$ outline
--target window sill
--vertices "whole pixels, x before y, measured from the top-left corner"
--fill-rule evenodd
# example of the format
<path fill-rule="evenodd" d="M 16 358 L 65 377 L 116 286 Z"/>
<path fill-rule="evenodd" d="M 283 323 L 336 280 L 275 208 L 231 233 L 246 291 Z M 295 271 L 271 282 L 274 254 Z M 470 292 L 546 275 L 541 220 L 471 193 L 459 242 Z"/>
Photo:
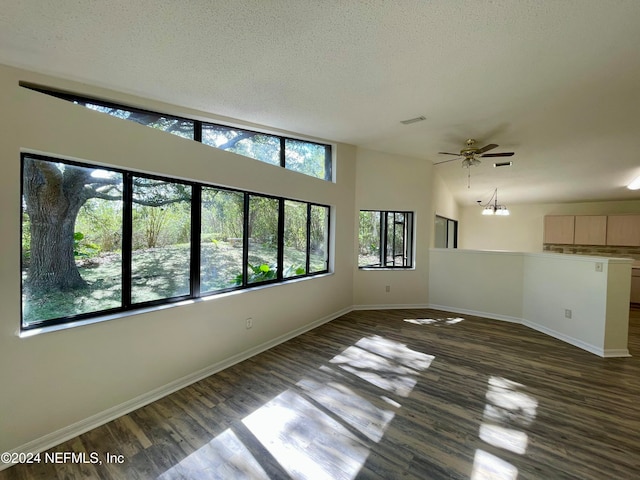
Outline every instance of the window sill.
<path fill-rule="evenodd" d="M 109 314 L 101 315 L 90 318 L 62 324 L 52 325 L 26 330 L 17 330 L 16 335 L 20 338 L 27 338 L 47 333 L 56 332 L 89 325 L 101 323 L 109 321 L 162 310 L 172 308 L 220 299 L 276 286 L 283 286 L 309 280 L 323 277 L 333 275 L 333 272 L 326 272 L 295 278 L 282 282 L 263 284 L 259 284 L 252 287 L 234 290 L 205 296 L 193 299 L 189 299 L 177 302 L 151 306 L 142 308 Z"/>

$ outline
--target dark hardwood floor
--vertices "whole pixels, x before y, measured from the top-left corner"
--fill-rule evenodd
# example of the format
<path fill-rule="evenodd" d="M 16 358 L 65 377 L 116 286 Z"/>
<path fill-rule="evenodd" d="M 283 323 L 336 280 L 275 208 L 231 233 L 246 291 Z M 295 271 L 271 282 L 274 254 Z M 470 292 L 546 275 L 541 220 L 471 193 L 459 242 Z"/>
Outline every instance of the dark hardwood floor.
<path fill-rule="evenodd" d="M 0 479 L 61 479 L 88 478 L 115 479 L 267 479 L 527 479 L 559 479 L 628 480 L 640 477 L 640 307 L 630 310 L 630 358 L 603 359 L 520 325 L 430 310 L 356 311 L 54 448 L 47 453 L 84 452 L 97 455 L 102 464 L 64 462 L 58 464 L 18 465 L 0 473 Z M 124 463 L 106 463 L 106 453 L 120 456 Z"/>

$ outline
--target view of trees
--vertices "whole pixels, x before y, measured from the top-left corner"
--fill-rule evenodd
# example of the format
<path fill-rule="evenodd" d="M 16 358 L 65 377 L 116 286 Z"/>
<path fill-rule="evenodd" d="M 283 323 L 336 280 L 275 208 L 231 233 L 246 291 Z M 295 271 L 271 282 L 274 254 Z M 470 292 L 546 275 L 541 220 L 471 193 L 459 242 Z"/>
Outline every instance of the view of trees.
<path fill-rule="evenodd" d="M 22 232 L 23 324 L 126 307 L 141 303 L 192 295 L 191 261 L 193 208 L 200 210 L 200 292 L 208 293 L 264 281 L 326 271 L 328 267 L 329 208 L 286 200 L 284 207 L 285 237 L 278 239 L 280 199 L 197 185 L 202 205 L 192 205 L 193 185 L 25 154 L 23 158 L 23 211 Z M 60 93 L 44 91 L 92 110 L 226 150 L 323 179 L 331 178 L 331 150 L 329 146 L 161 114 Z M 283 272 L 278 272 L 279 248 L 283 248 Z M 130 199 L 124 198 L 128 187 Z"/>
<path fill-rule="evenodd" d="M 192 208 L 200 209 L 200 289 L 203 294 L 278 278 L 278 232 L 280 203 L 284 201 L 285 225 L 282 278 L 327 270 L 328 207 L 198 185 L 202 203 L 193 207 L 193 185 L 185 183 L 60 161 L 35 155 L 23 154 L 23 213 L 22 236 L 23 278 L 23 324 L 119 308 L 124 306 L 191 295 Z M 248 243 L 247 277 L 243 276 L 243 266 L 245 235 Z M 126 185 L 130 185 L 130 220 L 127 224 Z M 308 256 L 307 213 L 313 234 Z M 244 231 L 244 212 L 248 211 L 248 231 Z M 246 210 L 245 196 L 249 197 Z"/>
<path fill-rule="evenodd" d="M 412 266 L 413 212 L 371 211 L 364 210 L 359 212 L 359 247 L 358 266 L 371 268 L 378 267 L 390 268 L 397 267 L 403 268 Z"/>
<path fill-rule="evenodd" d="M 284 158 L 285 168 L 318 178 L 331 180 L 331 152 L 329 146 L 310 142 L 280 137 L 258 132 L 214 124 L 202 123 L 200 127 L 202 143 L 220 149 L 228 151 L 274 165 L 280 165 L 282 145 L 284 144 Z M 123 107 L 114 107 L 98 104 L 92 101 L 75 100 L 75 103 L 80 104 L 92 110 L 98 111 L 118 118 L 131 121 L 186 138 L 194 139 L 196 128 L 194 121 L 151 112 L 127 109 Z"/>

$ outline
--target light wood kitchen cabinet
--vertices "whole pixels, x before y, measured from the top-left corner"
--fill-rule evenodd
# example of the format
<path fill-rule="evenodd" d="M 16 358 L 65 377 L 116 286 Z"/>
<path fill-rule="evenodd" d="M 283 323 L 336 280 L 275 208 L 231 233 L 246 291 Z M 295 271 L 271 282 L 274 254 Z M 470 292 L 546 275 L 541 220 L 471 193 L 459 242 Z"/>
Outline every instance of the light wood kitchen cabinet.
<path fill-rule="evenodd" d="M 607 219 L 607 245 L 618 246 L 640 246 L 640 215 L 609 215 Z"/>
<path fill-rule="evenodd" d="M 603 215 L 575 215 L 575 225 L 574 244 L 579 245 L 606 245 L 607 231 L 607 216 Z"/>
<path fill-rule="evenodd" d="M 544 217 L 544 243 L 549 244 L 574 244 L 575 215 L 549 215 Z"/>

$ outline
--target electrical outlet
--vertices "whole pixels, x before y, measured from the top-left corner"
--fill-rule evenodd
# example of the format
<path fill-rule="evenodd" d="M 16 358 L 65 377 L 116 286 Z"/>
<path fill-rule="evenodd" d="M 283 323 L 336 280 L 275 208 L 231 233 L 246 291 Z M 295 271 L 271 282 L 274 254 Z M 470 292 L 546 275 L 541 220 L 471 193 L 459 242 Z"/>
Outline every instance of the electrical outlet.
<path fill-rule="evenodd" d="M 565 318 L 570 319 L 572 318 L 572 310 L 569 309 L 565 309 Z"/>
<path fill-rule="evenodd" d="M 602 272 L 603 270 L 603 263 L 601 262 L 596 262 L 595 265 L 595 271 L 598 272 Z"/>
<path fill-rule="evenodd" d="M 390 285 L 386 285 L 385 290 L 385 292 L 389 293 L 390 291 Z"/>
<path fill-rule="evenodd" d="M 250 317 L 246 319 L 246 329 L 251 329 L 253 325 L 253 319 Z"/>

